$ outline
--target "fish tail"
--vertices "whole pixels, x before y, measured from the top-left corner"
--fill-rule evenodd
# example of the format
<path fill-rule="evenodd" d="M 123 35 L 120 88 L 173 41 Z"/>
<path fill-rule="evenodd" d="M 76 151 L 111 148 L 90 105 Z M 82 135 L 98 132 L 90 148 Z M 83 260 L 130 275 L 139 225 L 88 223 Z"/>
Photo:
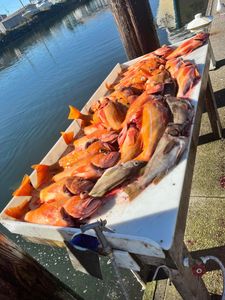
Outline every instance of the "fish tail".
<path fill-rule="evenodd" d="M 137 184 L 137 182 L 135 182 L 130 184 L 124 188 L 124 192 L 128 195 L 130 201 L 132 201 L 135 197 L 141 193 L 142 189 L 140 186 L 140 185 Z"/>
<path fill-rule="evenodd" d="M 69 111 L 68 119 L 76 120 L 78 119 L 82 120 L 84 124 L 89 124 L 91 120 L 91 117 L 87 115 L 81 113 L 78 109 L 71 105 L 69 105 L 70 113 Z"/>
<path fill-rule="evenodd" d="M 68 119 L 82 119 L 82 114 L 78 109 L 71 105 L 69 105 L 70 113 L 69 111 Z"/>
<path fill-rule="evenodd" d="M 36 170 L 37 181 L 36 186 L 37 184 L 36 188 L 37 188 L 49 179 L 50 175 L 50 166 L 42 164 L 37 164 L 32 166 L 33 169 Z"/>
<path fill-rule="evenodd" d="M 74 138 L 74 133 L 73 131 L 71 132 L 61 132 L 61 134 L 64 140 L 67 145 L 73 142 Z"/>
<path fill-rule="evenodd" d="M 105 86 L 107 89 L 108 90 L 113 90 L 114 88 L 112 83 L 105 82 Z"/>
<path fill-rule="evenodd" d="M 28 175 L 26 174 L 25 174 L 20 185 L 17 190 L 13 192 L 13 196 L 31 196 L 32 194 L 32 192 L 34 188 L 32 184 Z"/>
<path fill-rule="evenodd" d="M 4 213 L 13 218 L 18 219 L 23 219 L 24 215 L 29 211 L 29 201 L 26 200 L 19 205 L 15 207 L 11 207 L 5 210 Z"/>

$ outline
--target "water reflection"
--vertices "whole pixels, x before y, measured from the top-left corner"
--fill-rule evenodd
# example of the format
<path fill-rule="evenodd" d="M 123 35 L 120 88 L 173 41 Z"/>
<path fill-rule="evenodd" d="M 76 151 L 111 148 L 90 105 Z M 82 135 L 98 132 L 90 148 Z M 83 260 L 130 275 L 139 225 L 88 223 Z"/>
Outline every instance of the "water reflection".
<path fill-rule="evenodd" d="M 160 0 L 159 3 L 156 20 L 157 18 L 157 24 L 158 26 L 167 28 L 171 30 L 176 29 L 179 25 L 177 21 L 177 18 L 175 6 L 176 1 L 172 0 Z"/>
<path fill-rule="evenodd" d="M 186 30 L 186 26 L 185 25 L 193 19 L 195 14 L 199 12 L 205 13 L 207 6 L 208 0 L 197 0 L 199 1 L 191 0 L 188 1 L 184 0 L 159 0 L 158 10 L 157 8 L 156 22 L 159 28 L 160 33 L 165 35 L 170 43 L 174 43 L 189 37 L 193 34 Z"/>
<path fill-rule="evenodd" d="M 38 24 L 34 24 L 34 28 L 32 28 L 27 32 L 20 39 L 12 41 L 9 45 L 0 49 L 0 70 L 11 66 L 23 57 L 26 49 L 33 46 L 37 43 L 42 43 L 46 49 L 50 57 L 54 60 L 53 54 L 52 54 L 50 49 L 49 49 L 45 40 L 57 34 L 60 30 L 62 24 L 65 28 L 74 31 L 76 27 L 80 25 L 85 23 L 89 18 L 94 18 L 97 13 L 107 8 L 108 6 L 107 0 L 94 0 L 90 1 L 82 1 L 87 4 L 81 5 L 80 3 L 78 7 L 68 14 L 68 11 L 66 10 L 59 15 L 55 17 L 40 23 Z M 34 66 L 29 58 L 25 56 L 25 58 L 34 69 Z M 62 19 L 62 23 L 59 21 Z M 77 6 L 77 4 L 74 5 Z"/>
<path fill-rule="evenodd" d="M 5 48 L 0 49 L 0 70 L 11 66 L 23 57 L 23 55 L 26 49 L 33 46 L 37 43 L 42 43 L 53 61 L 54 58 L 47 44 L 46 40 L 52 36 L 57 35 L 60 31 L 62 35 L 64 33 L 60 30 L 62 25 L 67 29 L 73 31 L 81 25 L 85 23 L 89 18 L 94 18 L 97 13 L 108 7 L 108 3 L 107 0 L 99 0 L 89 1 L 85 0 L 86 4 L 80 5 L 70 13 L 66 10 L 59 15 L 44 21 L 38 24 L 28 32 L 21 39 L 13 41 L 12 43 Z M 172 42 L 175 42 L 186 33 L 186 37 L 188 37 L 188 33 L 183 26 L 193 19 L 195 12 L 203 12 L 206 10 L 207 0 L 197 0 L 199 1 L 191 0 L 187 1 L 183 0 L 151 0 L 150 2 L 156 21 L 159 37 L 161 44 Z M 34 67 L 28 57 L 25 57 L 33 69 Z"/>

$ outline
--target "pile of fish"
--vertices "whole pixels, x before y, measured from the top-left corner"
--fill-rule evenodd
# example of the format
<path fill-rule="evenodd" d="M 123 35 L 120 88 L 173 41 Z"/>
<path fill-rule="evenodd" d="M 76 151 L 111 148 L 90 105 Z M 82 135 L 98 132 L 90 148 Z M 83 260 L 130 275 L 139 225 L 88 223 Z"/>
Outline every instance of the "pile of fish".
<path fill-rule="evenodd" d="M 185 60 L 181 57 L 189 53 L 204 44 L 208 38 L 208 34 L 200 33 L 185 42 L 175 49 L 169 46 L 163 46 L 155 51 L 144 56 L 131 66 L 123 70 L 114 84 L 107 84 L 108 94 L 96 101 L 91 106 L 88 114 L 83 114 L 74 107 L 70 106 L 69 119 L 79 120 L 81 127 L 80 133 L 75 137 L 73 132 L 63 132 L 62 134 L 68 148 L 56 164 L 50 166 L 46 165 L 33 165 L 37 175 L 37 186 L 33 186 L 28 175 L 25 176 L 19 188 L 14 192 L 14 196 L 31 196 L 18 206 L 6 209 L 5 213 L 14 218 L 33 223 L 61 226 L 78 226 L 86 221 L 101 206 L 121 190 L 126 192 L 131 200 L 152 182 L 156 183 L 172 168 L 177 164 L 186 147 L 194 111 L 189 99 L 192 90 L 200 78 L 197 68 L 193 62 Z"/>

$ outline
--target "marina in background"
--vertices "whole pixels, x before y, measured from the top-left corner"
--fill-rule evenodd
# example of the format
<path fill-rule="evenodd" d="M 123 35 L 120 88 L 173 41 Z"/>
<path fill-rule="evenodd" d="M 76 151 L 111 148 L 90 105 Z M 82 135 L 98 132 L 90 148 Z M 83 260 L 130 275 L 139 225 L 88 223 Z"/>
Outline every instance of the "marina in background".
<path fill-rule="evenodd" d="M 65 129 L 69 123 L 67 117 L 69 104 L 73 104 L 80 109 L 116 63 L 126 61 L 126 56 L 113 18 L 106 1 L 92 1 L 82 1 L 79 5 L 36 24 L 20 38 L 16 38 L 1 50 L 0 63 L 0 79 L 1 83 L 0 108 L 0 141 L 3 146 L 0 150 L 1 179 L 0 186 L 2 198 L 1 209 L 5 206 L 22 177 L 24 173 L 31 173 L 30 165 L 38 162 L 51 147 L 59 137 L 59 132 Z M 21 246 L 49 270 L 86 299 L 123 299 L 112 270 L 105 260 L 101 260 L 104 267 L 104 282 L 89 277 L 73 270 L 65 250 L 29 244 L 20 237 L 11 237 Z M 180 9 L 180 17 L 181 23 L 168 28 L 162 23 L 157 27 L 161 43 L 167 43 L 175 31 L 177 35 L 184 37 L 183 32 L 178 25 L 182 26 L 193 18 L 196 11 L 196 2 L 201 3 L 198 7 L 204 13 L 208 1 L 186 1 L 189 8 L 185 11 Z M 130 273 L 123 271 L 124 284 L 128 286 L 134 299 L 139 299 L 142 294 L 141 287 Z M 156 19 L 159 14 L 159 8 L 166 10 L 161 1 L 151 1 L 152 12 Z M 174 8 L 171 4 L 169 14 L 176 16 Z M 187 11 L 189 16 L 183 16 Z"/>

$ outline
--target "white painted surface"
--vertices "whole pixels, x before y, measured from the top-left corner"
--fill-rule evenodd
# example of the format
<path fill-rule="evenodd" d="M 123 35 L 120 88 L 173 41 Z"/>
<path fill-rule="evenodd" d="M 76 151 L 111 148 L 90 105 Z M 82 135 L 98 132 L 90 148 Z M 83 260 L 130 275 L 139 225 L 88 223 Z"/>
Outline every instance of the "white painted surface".
<path fill-rule="evenodd" d="M 121 268 L 126 268 L 135 271 L 140 271 L 140 267 L 136 262 L 131 256 L 128 252 L 118 250 L 114 250 L 113 253 L 117 266 Z"/>
<path fill-rule="evenodd" d="M 98 213 L 91 218 L 89 222 L 93 222 L 100 218 L 107 220 L 107 226 L 115 230 L 115 233 L 105 233 L 113 248 L 122 250 L 133 253 L 164 258 L 163 249 L 167 250 L 172 246 L 176 224 L 178 211 L 180 204 L 184 178 L 187 166 L 187 160 L 192 133 L 194 126 L 195 118 L 194 118 L 188 147 L 179 164 L 156 185 L 149 185 L 140 195 L 130 202 L 118 197 L 114 200 L 109 201 L 108 203 L 99 209 Z M 35 224 L 31 224 L 14 220 L 5 215 L 3 210 L 1 214 L 1 223 L 12 232 L 27 236 L 59 241 L 71 238 L 73 234 L 81 232 L 76 228 L 62 228 Z M 91 103 L 107 93 L 105 83 L 112 83 L 116 78 L 122 67 L 118 63 L 102 84 L 97 90 L 84 108 L 83 112 L 87 111 Z M 184 58 L 192 60 L 197 66 L 200 73 L 203 73 L 208 51 L 208 45 L 203 46 Z M 50 164 L 56 162 L 67 147 L 63 139 L 61 137 L 59 140 L 42 161 L 41 163 Z M 191 98 L 196 111 L 201 88 L 201 82 L 200 80 L 193 90 Z M 18 202 L 29 197 L 14 197 L 6 207 L 17 206 Z M 75 134 L 79 131 L 79 126 L 77 122 L 73 122 L 67 131 L 74 130 Z M 34 171 L 31 176 L 32 182 L 36 182 L 36 174 Z M 139 59 L 136 59 L 123 65 L 130 65 Z M 93 234 L 90 230 L 89 234 Z"/>

